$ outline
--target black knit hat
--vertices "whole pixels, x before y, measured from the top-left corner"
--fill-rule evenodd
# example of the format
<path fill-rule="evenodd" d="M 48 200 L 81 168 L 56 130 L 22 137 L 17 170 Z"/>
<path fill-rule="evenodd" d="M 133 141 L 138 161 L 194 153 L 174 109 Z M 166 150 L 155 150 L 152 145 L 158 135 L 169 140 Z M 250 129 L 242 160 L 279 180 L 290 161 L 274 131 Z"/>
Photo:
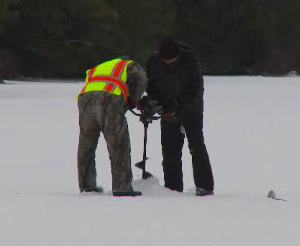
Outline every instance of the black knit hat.
<path fill-rule="evenodd" d="M 177 43 L 171 38 L 164 38 L 161 42 L 159 51 L 159 55 L 161 59 L 165 60 L 169 60 L 175 58 L 179 53 L 179 47 Z"/>

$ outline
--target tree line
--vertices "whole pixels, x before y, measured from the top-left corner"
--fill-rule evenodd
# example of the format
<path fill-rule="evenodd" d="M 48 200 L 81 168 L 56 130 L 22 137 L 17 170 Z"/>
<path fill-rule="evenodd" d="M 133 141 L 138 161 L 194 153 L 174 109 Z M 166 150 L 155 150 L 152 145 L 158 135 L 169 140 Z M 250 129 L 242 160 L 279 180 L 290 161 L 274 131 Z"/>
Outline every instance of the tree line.
<path fill-rule="evenodd" d="M 204 74 L 216 75 L 257 74 L 275 75 L 287 73 L 292 70 L 300 71 L 300 0 L 222 0 L 89 0 L 0 0 L 0 76 L 7 77 L 27 76 L 36 77 L 57 77 L 61 78 L 84 77 L 86 70 L 104 61 L 122 55 L 126 55 L 144 65 L 152 54 L 156 52 L 161 37 L 171 36 L 193 47 L 195 54 L 200 60 Z"/>

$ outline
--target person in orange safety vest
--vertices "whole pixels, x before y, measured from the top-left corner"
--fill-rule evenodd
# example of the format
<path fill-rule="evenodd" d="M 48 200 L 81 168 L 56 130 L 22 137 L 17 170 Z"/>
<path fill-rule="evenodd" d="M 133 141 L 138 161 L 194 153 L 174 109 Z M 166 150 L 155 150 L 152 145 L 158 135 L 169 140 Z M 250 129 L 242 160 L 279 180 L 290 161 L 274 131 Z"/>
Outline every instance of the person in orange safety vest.
<path fill-rule="evenodd" d="M 79 187 L 80 192 L 103 192 L 103 187 L 97 186 L 96 179 L 96 171 L 95 154 L 100 133 L 103 133 L 107 146 L 111 163 L 112 183 L 112 190 L 113 196 L 139 196 L 143 194 L 138 191 L 134 191 L 132 187 L 131 152 L 130 140 L 127 122 L 125 115 L 126 111 L 130 108 L 140 107 L 137 103 L 145 91 L 148 81 L 145 70 L 136 62 L 129 59 L 125 56 L 102 63 L 87 71 L 86 80 L 86 84 L 78 96 L 79 122 L 80 130 L 77 159 Z"/>

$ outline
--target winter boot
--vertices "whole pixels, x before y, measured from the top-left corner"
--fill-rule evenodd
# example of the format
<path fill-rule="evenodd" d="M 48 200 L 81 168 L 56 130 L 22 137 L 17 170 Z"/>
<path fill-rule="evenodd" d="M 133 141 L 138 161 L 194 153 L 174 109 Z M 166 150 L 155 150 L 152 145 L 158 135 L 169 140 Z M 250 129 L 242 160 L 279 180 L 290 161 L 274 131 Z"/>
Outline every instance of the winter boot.
<path fill-rule="evenodd" d="M 196 196 L 205 196 L 214 195 L 214 191 L 212 190 L 207 190 L 200 188 L 196 188 Z"/>
<path fill-rule="evenodd" d="M 104 189 L 100 186 L 96 186 L 98 187 L 92 188 L 84 189 L 80 191 L 80 193 L 85 192 L 90 192 L 103 193 L 104 191 Z"/>
<path fill-rule="evenodd" d="M 142 196 L 142 193 L 139 191 L 135 191 L 132 189 L 128 191 L 113 191 L 113 196 L 118 197 L 129 197 Z"/>

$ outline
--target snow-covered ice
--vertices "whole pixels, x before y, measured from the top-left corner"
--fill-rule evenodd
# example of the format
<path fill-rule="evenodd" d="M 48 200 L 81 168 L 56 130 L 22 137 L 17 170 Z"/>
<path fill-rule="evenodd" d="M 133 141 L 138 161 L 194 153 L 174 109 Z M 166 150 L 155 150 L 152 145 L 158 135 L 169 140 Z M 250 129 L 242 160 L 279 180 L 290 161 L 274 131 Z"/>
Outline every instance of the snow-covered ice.
<path fill-rule="evenodd" d="M 110 165 L 104 138 L 100 138 L 97 153 L 98 183 L 109 193 L 105 195 L 78 194 L 76 158 L 79 129 L 76 95 L 83 87 L 84 83 L 48 83 L 8 82 L 0 88 L 0 246 L 89 246 L 95 245 L 132 246 L 136 245 L 151 246 L 190 246 L 194 245 L 217 246 L 300 246 L 300 240 L 300 172 L 299 157 L 300 135 L 300 77 L 269 78 L 265 77 L 210 77 L 205 77 L 205 109 L 204 134 L 215 177 L 215 196 L 202 198 L 163 189 L 163 174 L 161 164 L 161 154 L 159 121 L 149 125 L 147 170 L 154 174 L 155 178 L 147 182 L 141 179 L 141 171 L 133 167 L 134 188 L 143 192 L 143 196 L 134 198 L 115 198 L 110 195 L 111 185 Z M 142 160 L 143 126 L 136 117 L 129 113 L 127 115 L 131 137 L 133 163 Z M 183 154 L 183 165 L 185 188 L 186 194 L 194 188 L 189 150 L 185 144 Z M 280 198 L 288 199 L 286 202 L 267 199 L 267 193 L 273 189 Z"/>

